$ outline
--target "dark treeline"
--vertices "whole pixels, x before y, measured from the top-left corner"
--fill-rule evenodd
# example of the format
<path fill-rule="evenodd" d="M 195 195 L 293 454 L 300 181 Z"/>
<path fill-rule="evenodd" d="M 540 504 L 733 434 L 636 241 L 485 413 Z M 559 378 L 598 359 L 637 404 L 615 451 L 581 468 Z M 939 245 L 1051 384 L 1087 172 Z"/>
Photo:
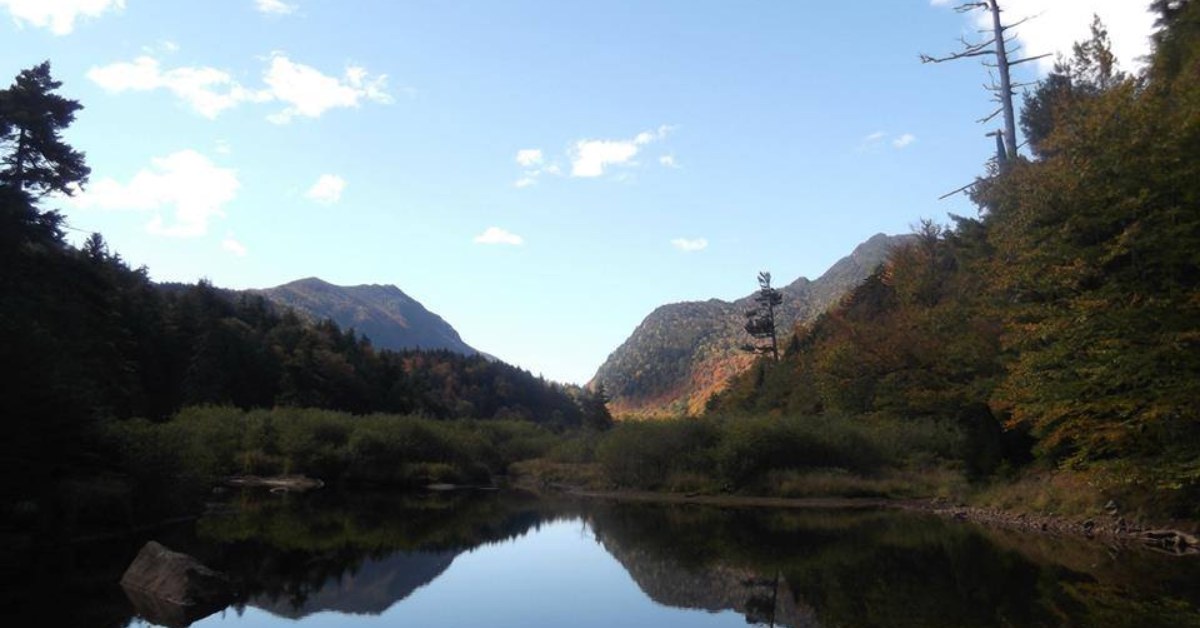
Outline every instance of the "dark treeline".
<path fill-rule="evenodd" d="M 99 443 L 102 423 L 136 417 L 163 422 L 188 405 L 226 405 L 246 409 L 282 406 L 333 409 L 355 414 L 384 413 L 425 416 L 431 418 L 522 419 L 554 428 L 588 425 L 601 428 L 611 419 L 593 395 L 554 384 L 502 362 L 445 352 L 375 350 L 367 339 L 327 321 L 314 324 L 255 295 L 220 290 L 207 283 L 161 286 L 150 281 L 146 268 L 132 269 L 95 233 L 79 249 L 66 243 L 62 215 L 43 208 L 52 193 L 68 194 L 88 177 L 83 156 L 58 138 L 81 105 L 53 93 L 59 86 L 46 63 L 22 72 L 12 87 L 0 91 L 0 358 L 6 375 L 0 378 L 0 399 L 4 405 L 4 436 L 0 443 L 0 485 L 9 505 L 61 482 L 64 477 L 89 473 L 115 463 Z"/>
<path fill-rule="evenodd" d="M 1027 96 L 1021 121 L 1034 157 L 996 166 L 971 189 L 980 211 L 978 218 L 955 217 L 951 229 L 923 221 L 912 244 L 902 249 L 836 308 L 795 333 L 780 364 L 761 363 L 709 403 L 710 411 L 852 416 L 895 419 L 935 418 L 954 422 L 967 435 L 966 464 L 982 476 L 1027 463 L 1084 471 L 1136 491 L 1153 492 L 1193 515 L 1200 496 L 1200 414 L 1196 402 L 1200 359 L 1200 3 L 1159 2 L 1160 28 L 1150 66 L 1137 77 L 1116 70 L 1102 25 Z"/>

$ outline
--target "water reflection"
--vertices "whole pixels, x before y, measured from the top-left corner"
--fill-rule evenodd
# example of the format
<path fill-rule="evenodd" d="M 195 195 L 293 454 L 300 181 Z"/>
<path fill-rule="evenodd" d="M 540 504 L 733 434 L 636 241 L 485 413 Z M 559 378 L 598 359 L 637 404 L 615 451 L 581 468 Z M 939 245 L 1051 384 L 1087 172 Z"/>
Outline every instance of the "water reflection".
<path fill-rule="evenodd" d="M 1099 543 L 985 530 L 933 518 L 881 511 L 780 511 L 543 500 L 495 493 L 416 496 L 349 495 L 332 492 L 284 499 L 247 494 L 191 527 L 175 529 L 159 540 L 233 576 L 241 587 L 237 604 L 196 624 L 286 625 L 336 616 L 336 625 L 360 625 L 683 626 L 1024 626 L 1057 625 L 1200 626 L 1200 561 L 1107 547 Z M 26 617 L 45 625 L 143 625 L 114 584 L 141 540 L 55 561 L 65 572 L 41 565 L 44 576 L 58 575 L 57 590 L 45 590 L 49 577 L 25 583 Z M 63 606 L 55 595 L 68 591 L 77 603 Z"/>

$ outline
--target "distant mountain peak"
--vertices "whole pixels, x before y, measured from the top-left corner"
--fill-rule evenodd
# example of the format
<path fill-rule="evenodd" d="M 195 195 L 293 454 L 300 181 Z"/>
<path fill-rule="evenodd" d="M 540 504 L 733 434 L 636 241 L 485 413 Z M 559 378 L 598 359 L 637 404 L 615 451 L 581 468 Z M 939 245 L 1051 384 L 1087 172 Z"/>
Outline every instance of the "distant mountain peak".
<path fill-rule="evenodd" d="M 281 305 L 294 308 L 301 313 L 317 320 L 331 319 L 346 329 L 352 328 L 369 338 L 376 347 L 395 350 L 412 349 L 444 349 L 472 356 L 479 352 L 465 343 L 454 328 L 438 315 L 430 311 L 394 284 L 364 284 L 352 286 L 338 286 L 317 277 L 307 277 L 270 288 L 254 291 Z"/>

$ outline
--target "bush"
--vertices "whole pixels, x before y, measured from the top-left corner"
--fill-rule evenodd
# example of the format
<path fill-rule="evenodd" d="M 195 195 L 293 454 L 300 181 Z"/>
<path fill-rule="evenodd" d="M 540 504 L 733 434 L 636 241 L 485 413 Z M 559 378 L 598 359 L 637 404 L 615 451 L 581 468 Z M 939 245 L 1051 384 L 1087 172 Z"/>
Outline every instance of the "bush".
<path fill-rule="evenodd" d="M 669 420 L 620 423 L 604 435 L 596 450 L 596 456 L 604 471 L 615 484 L 622 486 L 651 489 L 660 487 L 672 473 L 685 473 L 690 472 L 709 473 L 712 467 L 712 450 L 720 436 L 714 421 L 702 419 L 673 419 Z"/>
<path fill-rule="evenodd" d="M 880 447 L 866 437 L 863 428 L 851 421 L 827 417 L 807 418 L 757 418 L 726 421 L 722 441 L 717 451 L 717 469 L 723 479 L 734 486 L 743 486 L 774 470 L 838 468 L 860 473 L 871 473 L 885 464 L 885 457 Z"/>
<path fill-rule="evenodd" d="M 260 475 L 291 473 L 311 475 L 330 482 L 357 481 L 381 484 L 422 485 L 434 482 L 488 482 L 492 474 L 504 473 L 512 462 L 544 456 L 557 443 L 555 435 L 540 426 L 518 421 L 443 421 L 411 416 L 380 415 L 358 416 L 326 410 L 287 408 L 244 412 L 235 408 L 210 406 L 185 409 L 168 422 L 156 424 L 141 420 L 112 423 L 107 431 L 125 465 L 141 485 L 167 491 L 179 487 L 204 489 L 227 475 L 246 473 Z"/>

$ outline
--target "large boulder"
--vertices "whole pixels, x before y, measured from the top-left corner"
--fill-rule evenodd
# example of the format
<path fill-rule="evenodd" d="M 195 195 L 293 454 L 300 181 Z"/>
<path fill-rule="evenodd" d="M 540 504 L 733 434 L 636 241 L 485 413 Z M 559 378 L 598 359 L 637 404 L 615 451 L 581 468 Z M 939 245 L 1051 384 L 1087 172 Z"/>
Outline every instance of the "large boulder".
<path fill-rule="evenodd" d="M 184 626 L 228 605 L 233 599 L 233 587 L 228 577 L 207 567 L 189 555 L 173 551 L 154 541 L 149 541 L 141 549 L 122 577 L 120 584 L 140 615 L 152 622 L 170 626 Z"/>

